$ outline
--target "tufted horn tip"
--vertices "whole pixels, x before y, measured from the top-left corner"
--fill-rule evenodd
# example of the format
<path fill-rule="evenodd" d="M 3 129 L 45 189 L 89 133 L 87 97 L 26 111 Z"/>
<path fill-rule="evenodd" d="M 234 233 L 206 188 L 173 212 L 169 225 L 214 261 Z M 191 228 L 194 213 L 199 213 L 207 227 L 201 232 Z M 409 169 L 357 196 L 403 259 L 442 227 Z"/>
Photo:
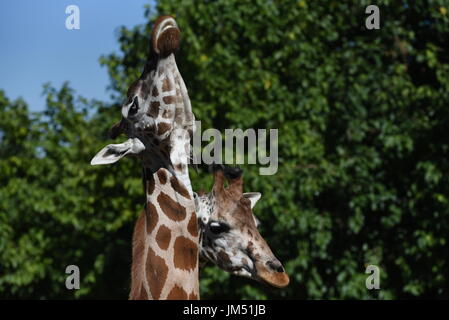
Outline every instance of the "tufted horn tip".
<path fill-rule="evenodd" d="M 243 173 L 243 170 L 239 167 L 237 167 L 225 166 L 224 171 L 226 178 L 233 180 L 233 179 L 237 179 L 241 177 Z"/>

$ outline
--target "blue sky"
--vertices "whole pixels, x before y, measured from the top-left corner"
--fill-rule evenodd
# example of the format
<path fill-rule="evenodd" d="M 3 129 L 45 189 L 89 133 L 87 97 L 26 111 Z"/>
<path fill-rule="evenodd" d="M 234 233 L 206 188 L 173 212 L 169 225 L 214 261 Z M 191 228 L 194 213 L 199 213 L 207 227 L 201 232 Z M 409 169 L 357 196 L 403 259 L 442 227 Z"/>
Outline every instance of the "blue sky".
<path fill-rule="evenodd" d="M 70 82 L 70 86 L 79 94 L 89 99 L 94 98 L 108 102 L 110 93 L 106 90 L 109 80 L 106 68 L 101 68 L 98 60 L 101 55 L 119 51 L 116 31 L 118 27 L 123 25 L 129 27 L 144 23 L 144 5 L 151 2 L 147 0 L 38 0 L 8 0 L 0 2 L 0 89 L 5 90 L 7 96 L 11 99 L 23 97 L 32 111 L 41 111 L 45 105 L 45 100 L 42 94 L 42 86 L 45 82 L 49 82 L 58 88 L 66 80 Z M 65 12 L 66 7 L 73 4 L 78 6 L 80 10 L 80 30 L 68 30 L 65 26 L 65 21 L 68 16 Z"/>

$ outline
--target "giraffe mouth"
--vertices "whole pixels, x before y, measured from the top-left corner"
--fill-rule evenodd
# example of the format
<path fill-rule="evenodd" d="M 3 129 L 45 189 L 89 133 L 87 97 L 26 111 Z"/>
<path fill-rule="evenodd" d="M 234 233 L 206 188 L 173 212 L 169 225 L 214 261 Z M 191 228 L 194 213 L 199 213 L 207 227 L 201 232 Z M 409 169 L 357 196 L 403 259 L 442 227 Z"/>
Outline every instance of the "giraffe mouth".
<path fill-rule="evenodd" d="M 244 274 L 245 272 L 249 274 L 248 276 L 255 278 L 253 277 L 258 273 L 254 270 L 256 269 L 250 268 L 249 266 L 243 265 L 245 266 L 237 266 L 228 268 L 229 272 L 234 273 L 238 275 Z"/>
<path fill-rule="evenodd" d="M 269 271 L 265 268 L 258 268 L 255 262 L 254 264 L 254 268 L 247 266 L 239 266 L 231 268 L 229 271 L 237 275 L 244 276 L 248 277 L 271 286 L 278 288 L 282 288 L 286 287 L 289 283 L 289 279 L 288 275 L 284 272 L 276 272 Z"/>
<path fill-rule="evenodd" d="M 257 280 L 258 280 L 267 284 L 273 286 L 277 288 L 282 288 L 286 287 L 289 283 L 289 279 L 288 275 L 284 272 L 275 272 L 267 271 L 266 269 L 262 269 L 257 271 Z"/>
<path fill-rule="evenodd" d="M 285 271 L 283 267 L 277 269 L 277 270 L 270 267 L 270 263 L 263 263 L 260 260 L 256 259 L 250 250 L 246 250 L 246 256 L 251 263 L 247 263 L 239 265 L 226 268 L 224 269 L 235 275 L 241 276 L 253 279 L 271 286 L 278 288 L 282 288 L 286 287 L 289 283 L 289 278 Z"/>

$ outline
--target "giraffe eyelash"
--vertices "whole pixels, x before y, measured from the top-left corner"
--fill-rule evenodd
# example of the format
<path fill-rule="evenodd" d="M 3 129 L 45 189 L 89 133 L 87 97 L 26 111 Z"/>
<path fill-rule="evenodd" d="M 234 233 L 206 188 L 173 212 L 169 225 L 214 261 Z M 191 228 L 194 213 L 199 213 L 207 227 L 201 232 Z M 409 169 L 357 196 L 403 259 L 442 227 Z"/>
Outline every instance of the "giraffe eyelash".
<path fill-rule="evenodd" d="M 216 235 L 224 233 L 229 232 L 230 228 L 226 223 L 216 222 L 212 222 L 209 224 L 209 228 L 212 233 Z"/>

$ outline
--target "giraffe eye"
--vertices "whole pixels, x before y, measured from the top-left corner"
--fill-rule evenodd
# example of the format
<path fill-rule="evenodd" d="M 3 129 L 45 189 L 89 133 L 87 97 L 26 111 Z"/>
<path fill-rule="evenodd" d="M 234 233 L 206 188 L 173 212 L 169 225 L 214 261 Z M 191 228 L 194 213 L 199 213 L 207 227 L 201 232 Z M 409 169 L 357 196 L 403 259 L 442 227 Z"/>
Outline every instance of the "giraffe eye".
<path fill-rule="evenodd" d="M 134 115 L 138 112 L 139 106 L 137 95 L 133 100 L 132 104 L 129 110 L 129 115 Z"/>
<path fill-rule="evenodd" d="M 230 228 L 227 224 L 218 222 L 211 222 L 209 225 L 209 229 L 212 233 L 216 235 L 227 232 L 231 229 Z"/>

